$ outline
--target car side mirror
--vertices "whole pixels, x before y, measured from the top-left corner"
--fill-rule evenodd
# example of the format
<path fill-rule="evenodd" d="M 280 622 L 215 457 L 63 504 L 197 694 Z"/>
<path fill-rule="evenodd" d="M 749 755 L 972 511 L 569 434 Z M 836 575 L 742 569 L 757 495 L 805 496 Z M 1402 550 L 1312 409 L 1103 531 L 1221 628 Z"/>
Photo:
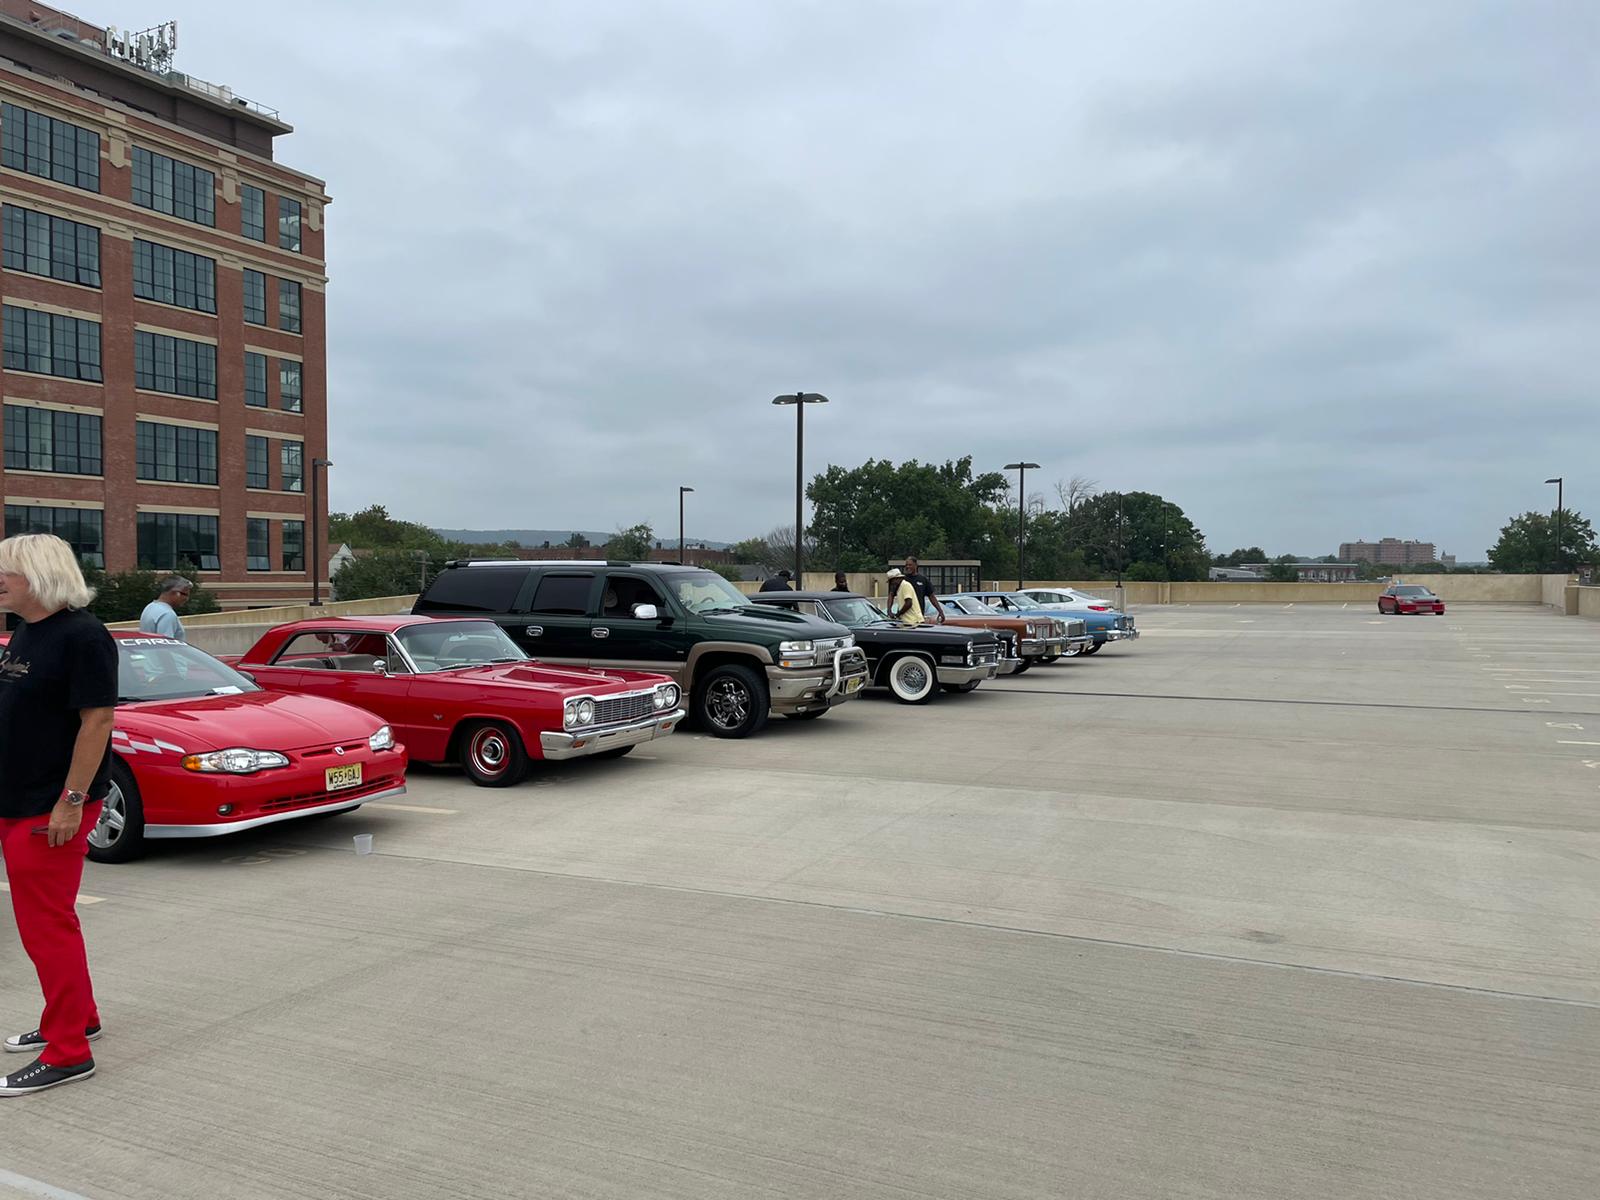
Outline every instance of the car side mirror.
<path fill-rule="evenodd" d="M 659 610 L 654 604 L 642 603 L 634 605 L 632 613 L 635 619 L 646 621 L 653 621 L 659 619 Z"/>
<path fill-rule="evenodd" d="M 381 658 L 374 661 L 372 667 L 372 671 L 378 675 L 387 677 L 390 673 L 389 667 L 386 660 Z"/>

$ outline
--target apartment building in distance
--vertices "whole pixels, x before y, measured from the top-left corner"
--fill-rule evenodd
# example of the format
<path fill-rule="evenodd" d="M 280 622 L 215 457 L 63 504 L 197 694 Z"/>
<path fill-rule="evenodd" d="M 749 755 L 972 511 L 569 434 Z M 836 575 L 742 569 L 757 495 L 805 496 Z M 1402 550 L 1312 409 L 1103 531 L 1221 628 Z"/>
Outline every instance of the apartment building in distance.
<path fill-rule="evenodd" d="M 1411 566 L 1439 561 L 1435 543 L 1386 537 L 1376 542 L 1360 541 L 1342 543 L 1338 552 L 1338 559 L 1347 562 L 1363 561 L 1376 565 Z"/>
<path fill-rule="evenodd" d="M 185 569 L 233 608 L 304 600 L 310 591 L 311 525 L 326 531 L 326 500 L 311 512 L 312 465 L 327 458 L 324 212 L 329 201 L 323 181 L 274 161 L 274 140 L 292 131 L 275 112 L 171 68 L 175 26 L 130 37 L 27 0 L 0 0 L 0 266 L 5 533 L 54 531 L 74 545 L 85 562 L 112 571 Z"/>

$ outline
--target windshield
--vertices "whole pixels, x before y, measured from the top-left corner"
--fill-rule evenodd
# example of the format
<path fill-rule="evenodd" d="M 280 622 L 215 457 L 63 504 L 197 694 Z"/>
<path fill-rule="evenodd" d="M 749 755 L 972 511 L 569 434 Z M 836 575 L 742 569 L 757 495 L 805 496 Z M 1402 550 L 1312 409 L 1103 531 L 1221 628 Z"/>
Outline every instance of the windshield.
<path fill-rule="evenodd" d="M 252 692 L 260 690 L 245 677 L 204 652 L 172 639 L 142 638 L 118 639 L 118 703 L 178 699 Z"/>
<path fill-rule="evenodd" d="M 698 571 L 675 573 L 670 576 L 673 593 L 680 604 L 691 613 L 702 613 L 743 609 L 751 605 L 751 600 L 720 575 L 713 572 Z"/>
<path fill-rule="evenodd" d="M 974 598 L 968 597 L 958 597 L 942 600 L 943 604 L 947 613 L 955 615 L 969 615 L 990 616 L 1001 615 L 999 611 Z"/>
<path fill-rule="evenodd" d="M 407 626 L 395 635 L 421 674 L 498 663 L 525 661 L 528 657 L 495 622 L 488 621 L 451 621 Z"/>
<path fill-rule="evenodd" d="M 1424 596 L 1430 596 L 1432 594 L 1428 588 L 1421 586 L 1402 586 L 1395 589 L 1395 594 L 1398 595 L 1419 597 Z"/>
<path fill-rule="evenodd" d="M 857 628 L 879 622 L 892 620 L 887 613 L 871 602 L 863 598 L 854 597 L 850 598 L 826 601 L 825 613 L 828 618 L 847 627 Z"/>

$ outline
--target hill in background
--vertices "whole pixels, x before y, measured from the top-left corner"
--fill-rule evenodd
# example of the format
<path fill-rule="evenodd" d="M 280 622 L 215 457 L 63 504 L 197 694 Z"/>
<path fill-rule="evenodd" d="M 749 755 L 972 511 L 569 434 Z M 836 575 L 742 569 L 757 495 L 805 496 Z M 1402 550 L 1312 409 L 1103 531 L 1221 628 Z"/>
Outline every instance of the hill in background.
<path fill-rule="evenodd" d="M 485 530 L 436 528 L 435 532 L 447 539 L 473 545 L 496 544 L 513 541 L 527 547 L 537 548 L 547 542 L 553 547 L 563 545 L 575 532 L 580 533 L 594 546 L 601 547 L 614 535 L 614 531 L 515 529 Z M 686 540 L 693 545 L 703 545 L 710 549 L 726 549 L 731 543 L 699 538 L 691 535 Z M 665 545 L 676 543 L 676 535 L 668 536 L 658 529 L 655 536 Z"/>

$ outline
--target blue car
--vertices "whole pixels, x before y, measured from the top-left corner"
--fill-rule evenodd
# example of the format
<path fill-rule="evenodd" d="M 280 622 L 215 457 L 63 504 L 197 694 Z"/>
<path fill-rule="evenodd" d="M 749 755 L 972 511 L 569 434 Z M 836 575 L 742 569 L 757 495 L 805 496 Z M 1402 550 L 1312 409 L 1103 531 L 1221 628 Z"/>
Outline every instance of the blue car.
<path fill-rule="evenodd" d="M 1009 615 L 1067 615 L 1084 621 L 1093 642 L 1081 651 L 1086 654 L 1096 653 L 1108 643 L 1137 639 L 1140 634 L 1133 618 L 1113 608 L 1105 606 L 1103 601 L 1094 604 L 1082 603 L 1046 604 L 1022 592 L 975 592 L 972 596 Z"/>

